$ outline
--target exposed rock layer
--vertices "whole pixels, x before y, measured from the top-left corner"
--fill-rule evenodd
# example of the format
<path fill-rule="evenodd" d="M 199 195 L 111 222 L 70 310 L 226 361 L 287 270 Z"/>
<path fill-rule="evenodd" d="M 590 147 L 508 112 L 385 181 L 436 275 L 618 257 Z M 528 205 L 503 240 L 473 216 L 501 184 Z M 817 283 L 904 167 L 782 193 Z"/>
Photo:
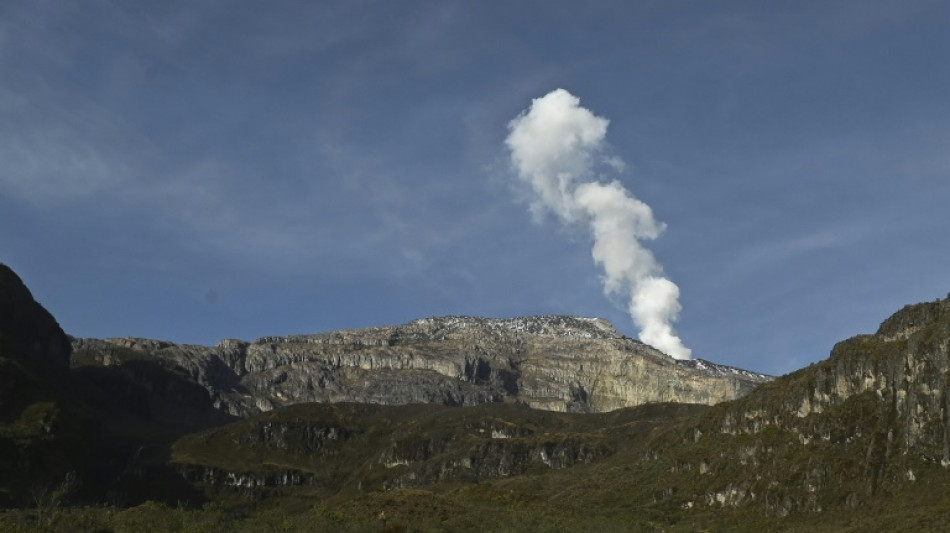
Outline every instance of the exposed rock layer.
<path fill-rule="evenodd" d="M 687 427 L 682 435 L 657 447 L 653 459 L 673 464 L 674 474 L 663 481 L 671 486 L 705 487 L 705 491 L 692 494 L 684 505 L 740 506 L 759 505 L 780 516 L 798 512 L 817 512 L 841 505 L 857 507 L 879 494 L 886 494 L 950 468 L 950 298 L 907 306 L 883 322 L 875 334 L 856 336 L 836 344 L 828 359 L 768 383 L 740 400 L 717 405 Z"/>
<path fill-rule="evenodd" d="M 131 358 L 144 358 L 182 369 L 208 390 L 218 407 L 230 414 L 244 416 L 286 405 L 308 402 L 351 402 L 396 405 L 415 403 L 465 405 L 511 401 L 550 411 L 601 412 L 652 402 L 672 402 L 712 404 L 739 397 L 770 377 L 698 360 L 680 362 L 638 341 L 622 336 L 605 320 L 560 316 L 545 316 L 502 320 L 465 317 L 424 318 L 403 325 L 284 337 L 264 337 L 251 343 L 228 339 L 213 347 L 175 344 L 145 339 L 73 339 L 76 361 L 85 364 L 114 365 Z"/>

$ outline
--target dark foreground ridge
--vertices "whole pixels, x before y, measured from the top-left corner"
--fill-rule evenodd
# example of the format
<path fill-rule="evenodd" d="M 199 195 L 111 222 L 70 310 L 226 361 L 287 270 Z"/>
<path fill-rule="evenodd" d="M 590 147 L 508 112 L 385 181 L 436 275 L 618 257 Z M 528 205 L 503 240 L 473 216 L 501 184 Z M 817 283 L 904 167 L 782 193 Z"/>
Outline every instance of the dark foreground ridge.
<path fill-rule="evenodd" d="M 659 402 L 589 414 L 535 409 L 511 396 L 462 408 L 432 403 L 332 402 L 264 405 L 241 419 L 222 412 L 228 396 L 210 387 L 208 373 L 233 371 L 222 354 L 219 369 L 206 366 L 205 350 L 225 350 L 231 341 L 210 349 L 139 340 L 103 341 L 104 353 L 79 342 L 71 370 L 62 363 L 70 355 L 61 330 L 9 269 L 0 265 L 0 318 L 0 504 L 0 531 L 675 531 L 944 531 L 950 509 L 950 299 L 907 306 L 883 322 L 877 333 L 857 336 L 835 345 L 829 359 L 760 385 L 741 398 L 712 405 Z M 247 376 L 279 368 L 291 382 L 293 370 L 314 364 L 312 346 L 362 360 L 366 368 L 354 363 L 349 377 L 380 369 L 413 376 L 416 366 L 392 367 L 399 347 L 402 360 L 427 360 L 431 366 L 456 364 L 447 346 L 468 350 L 477 345 L 488 370 L 469 357 L 470 371 L 454 379 L 476 386 L 501 374 L 492 355 L 506 342 L 520 342 L 521 354 L 562 343 L 603 342 L 638 346 L 599 321 L 566 317 L 494 320 L 447 316 L 394 327 L 243 342 L 243 375 L 236 375 L 232 392 L 239 393 Z M 658 354 L 669 368 L 728 375 L 744 372 L 700 360 L 678 363 Z M 580 344 L 572 344 L 548 370 L 568 368 Z M 444 347 L 438 358 L 427 355 L 435 345 Z M 525 383 L 525 357 L 516 383 Z M 267 357 L 250 357 L 257 345 Z"/>

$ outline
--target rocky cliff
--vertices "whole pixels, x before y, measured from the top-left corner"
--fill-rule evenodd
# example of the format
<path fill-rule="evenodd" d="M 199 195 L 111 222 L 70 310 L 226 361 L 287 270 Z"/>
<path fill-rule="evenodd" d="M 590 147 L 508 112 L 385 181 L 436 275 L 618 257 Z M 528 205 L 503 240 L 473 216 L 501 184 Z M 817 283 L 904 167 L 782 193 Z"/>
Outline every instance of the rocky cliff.
<path fill-rule="evenodd" d="M 760 506 L 779 516 L 797 512 L 817 512 L 838 507 L 862 507 L 877 496 L 917 490 L 947 477 L 943 472 L 950 467 L 950 297 L 943 300 L 907 306 L 883 322 L 876 333 L 856 336 L 835 345 L 828 359 L 766 384 L 742 399 L 712 408 L 680 434 L 655 447 L 654 460 L 669 464 L 668 488 L 690 486 L 689 495 L 680 493 L 683 505 Z"/>
<path fill-rule="evenodd" d="M 351 402 L 396 405 L 415 403 L 466 405 L 510 401 L 545 410 L 579 412 L 601 412 L 652 402 L 673 402 L 711 404 L 740 397 L 770 377 L 699 360 L 678 361 L 642 343 L 623 336 L 604 320 L 562 316 L 544 316 L 500 320 L 468 317 L 425 318 L 402 325 L 284 337 L 265 337 L 252 342 L 226 340 L 213 347 L 186 345 L 143 339 L 73 339 L 74 364 L 113 366 L 129 359 L 144 359 L 182 370 L 207 389 L 218 407 L 232 415 L 244 416 L 286 405 L 309 402 Z"/>

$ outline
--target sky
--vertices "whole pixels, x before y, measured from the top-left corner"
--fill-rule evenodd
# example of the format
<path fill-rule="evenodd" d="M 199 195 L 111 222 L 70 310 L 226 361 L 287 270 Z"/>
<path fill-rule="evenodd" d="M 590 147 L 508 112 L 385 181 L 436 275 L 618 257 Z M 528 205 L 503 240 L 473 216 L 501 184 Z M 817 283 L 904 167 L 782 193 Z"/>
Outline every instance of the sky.
<path fill-rule="evenodd" d="M 625 335 L 639 336 L 627 293 L 615 289 L 603 258 L 619 249 L 599 243 L 593 210 L 569 218 L 544 205 L 508 139 L 536 101 L 560 89 L 605 125 L 577 184 L 612 187 L 649 208 L 658 231 L 636 242 L 657 261 L 653 272 L 679 289 L 668 322 L 693 357 L 778 375 L 825 358 L 836 341 L 873 330 L 902 305 L 944 298 L 950 289 L 950 4 L 942 0 L 721 2 L 681 1 L 560 1 L 68 2 L 14 0 L 0 3 L 0 260 L 13 268 L 70 335 L 86 337 L 148 337 L 190 344 L 395 324 L 427 316 L 470 315 L 500 318 L 544 314 L 606 317 Z"/>

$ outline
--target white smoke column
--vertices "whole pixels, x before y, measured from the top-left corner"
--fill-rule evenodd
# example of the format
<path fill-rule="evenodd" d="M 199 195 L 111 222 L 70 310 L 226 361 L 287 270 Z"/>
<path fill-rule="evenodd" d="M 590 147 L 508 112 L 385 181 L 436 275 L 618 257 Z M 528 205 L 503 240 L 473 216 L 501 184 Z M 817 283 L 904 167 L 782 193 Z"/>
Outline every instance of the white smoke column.
<path fill-rule="evenodd" d="M 580 106 L 580 100 L 562 88 L 533 101 L 530 108 L 509 123 L 510 132 L 506 140 L 514 166 L 520 178 L 530 185 L 534 193 L 531 209 L 536 216 L 550 211 L 566 224 L 584 224 L 590 231 L 594 242 L 591 256 L 604 270 L 604 291 L 609 296 L 621 296 L 627 299 L 628 310 L 639 331 L 640 340 L 678 359 L 690 359 L 691 351 L 683 345 L 672 327 L 681 309 L 678 286 L 663 276 L 663 267 L 640 241 L 656 239 L 666 226 L 656 221 L 650 207 L 634 197 L 619 182 L 601 183 L 594 174 L 594 165 L 601 162 L 619 167 L 619 161 L 600 157 L 609 121 Z"/>

